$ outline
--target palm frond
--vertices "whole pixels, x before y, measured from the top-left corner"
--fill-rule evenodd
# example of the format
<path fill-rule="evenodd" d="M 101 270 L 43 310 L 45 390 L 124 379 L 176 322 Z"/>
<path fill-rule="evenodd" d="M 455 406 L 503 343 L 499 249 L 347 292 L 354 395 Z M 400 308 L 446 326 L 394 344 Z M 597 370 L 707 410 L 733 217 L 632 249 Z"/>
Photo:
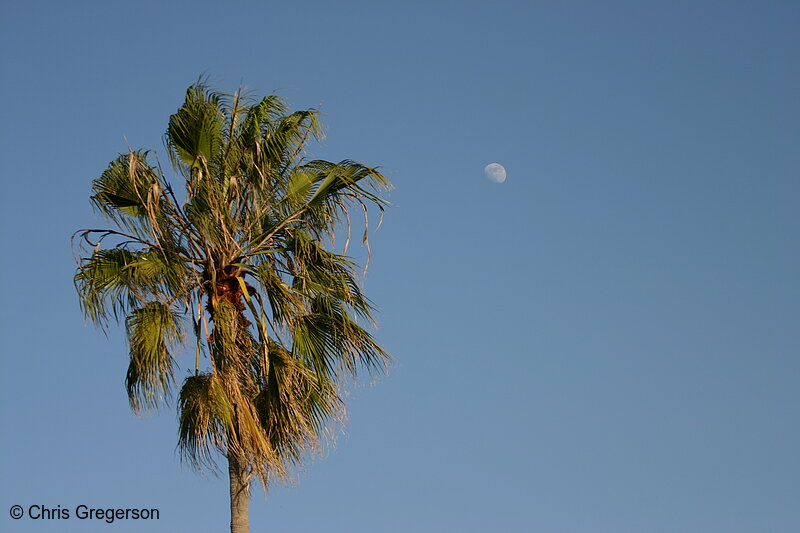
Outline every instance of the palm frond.
<path fill-rule="evenodd" d="M 169 397 L 174 380 L 173 359 L 170 353 L 170 347 L 182 341 L 181 317 L 166 305 L 159 302 L 151 302 L 132 311 L 125 322 L 130 350 L 130 362 L 126 379 L 126 386 L 131 406 L 136 411 L 155 408 Z"/>
<path fill-rule="evenodd" d="M 160 213 L 162 193 L 158 170 L 147 163 L 148 151 L 131 151 L 130 153 L 121 155 L 113 161 L 98 179 L 94 180 L 92 187 L 94 194 L 91 198 L 93 204 L 105 217 L 121 226 L 146 235 L 150 234 Z"/>
<path fill-rule="evenodd" d="M 196 467 L 215 469 L 214 451 L 225 453 L 227 448 L 227 436 L 233 433 L 235 426 L 235 413 L 234 406 L 227 394 L 220 376 L 216 374 L 204 373 L 186 379 L 181 389 L 178 402 L 179 424 L 179 450 L 183 459 Z"/>
<path fill-rule="evenodd" d="M 356 323 L 336 300 L 318 294 L 311 302 L 309 313 L 296 318 L 292 324 L 294 355 L 316 371 L 326 376 L 356 376 L 359 367 L 364 367 L 371 373 L 384 373 L 391 360 L 390 355 L 374 341 L 370 333 Z"/>
<path fill-rule="evenodd" d="M 224 117 L 221 109 L 222 99 L 220 94 L 210 91 L 201 81 L 187 89 L 183 106 L 170 119 L 166 139 L 174 165 L 186 169 L 208 171 L 217 159 L 223 142 L 223 125 Z"/>
<path fill-rule="evenodd" d="M 191 281 L 189 272 L 181 261 L 171 258 L 158 250 L 134 251 L 121 246 L 112 249 L 98 250 L 90 257 L 81 261 L 74 280 L 80 299 L 81 306 L 85 316 L 97 325 L 105 326 L 110 315 L 117 320 L 127 315 L 130 310 L 143 305 L 149 300 L 161 298 L 167 300 L 179 295 L 190 286 Z"/>
<path fill-rule="evenodd" d="M 267 384 L 254 400 L 262 424 L 273 446 L 283 460 L 287 462 L 287 466 L 299 463 L 305 455 L 318 451 L 318 445 L 325 432 L 326 425 L 332 421 L 341 422 L 344 416 L 344 404 L 334 381 L 322 379 L 310 369 L 294 358 L 291 353 L 278 343 L 272 343 L 269 350 L 270 358 L 270 370 Z"/>

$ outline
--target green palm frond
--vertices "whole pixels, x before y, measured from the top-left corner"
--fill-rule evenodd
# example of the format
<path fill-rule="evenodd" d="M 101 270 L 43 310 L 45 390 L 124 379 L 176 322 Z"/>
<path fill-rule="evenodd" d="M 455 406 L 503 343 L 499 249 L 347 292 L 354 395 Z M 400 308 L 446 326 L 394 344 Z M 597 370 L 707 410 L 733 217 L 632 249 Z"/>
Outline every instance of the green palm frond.
<path fill-rule="evenodd" d="M 167 133 L 167 144 L 172 149 L 170 153 L 176 166 L 208 172 L 217 161 L 223 140 L 223 122 L 224 118 L 221 107 L 222 99 L 220 94 L 210 91 L 201 83 L 192 86 L 187 90 L 183 106 L 170 118 Z"/>
<path fill-rule="evenodd" d="M 309 313 L 296 318 L 292 326 L 295 356 L 310 365 L 315 371 L 327 376 L 343 374 L 353 376 L 357 373 L 358 367 L 362 366 L 372 373 L 383 373 L 391 360 L 390 356 L 373 340 L 370 334 L 353 320 L 337 301 L 320 295 L 312 300 Z"/>
<path fill-rule="evenodd" d="M 191 287 L 190 273 L 180 261 L 172 260 L 159 250 L 133 251 L 122 246 L 98 251 L 83 262 L 75 276 L 75 281 L 83 311 L 88 318 L 97 325 L 105 325 L 109 314 L 116 319 L 126 316 L 130 310 L 143 305 L 149 300 L 160 296 L 177 295 Z"/>
<path fill-rule="evenodd" d="M 235 427 L 235 412 L 234 407 L 222 384 L 222 378 L 212 372 L 186 378 L 181 389 L 178 402 L 179 424 L 179 449 L 183 457 L 191 464 L 204 466 L 213 469 L 215 464 L 213 451 L 226 452 L 227 435 L 233 434 Z"/>
<path fill-rule="evenodd" d="M 126 322 L 128 342 L 130 349 L 130 362 L 126 379 L 126 386 L 132 408 L 136 411 L 155 408 L 170 396 L 171 388 L 174 381 L 173 360 L 169 349 L 183 340 L 181 317 L 166 305 L 159 302 L 152 302 L 134 310 L 128 316 Z"/>
<path fill-rule="evenodd" d="M 130 153 L 122 155 L 110 163 L 106 171 L 92 183 L 94 194 L 91 198 L 93 204 L 102 215 L 122 227 L 134 232 L 138 236 L 148 237 L 159 230 L 162 206 L 162 186 L 158 170 L 147 163 L 148 151 L 131 151 Z"/>

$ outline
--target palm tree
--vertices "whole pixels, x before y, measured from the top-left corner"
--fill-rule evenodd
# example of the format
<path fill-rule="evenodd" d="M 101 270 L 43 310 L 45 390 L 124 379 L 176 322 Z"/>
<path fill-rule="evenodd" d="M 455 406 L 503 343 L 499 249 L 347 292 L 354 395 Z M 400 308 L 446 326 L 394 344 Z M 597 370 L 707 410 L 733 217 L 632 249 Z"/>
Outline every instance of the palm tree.
<path fill-rule="evenodd" d="M 175 380 L 175 353 L 193 333 L 194 371 L 184 380 L 178 396 L 179 448 L 182 458 L 199 469 L 217 470 L 220 457 L 226 459 L 230 482 L 231 532 L 249 532 L 248 507 L 250 482 L 257 477 L 266 489 L 275 481 L 286 481 L 293 468 L 319 449 L 332 425 L 345 415 L 341 389 L 360 369 L 383 373 L 390 358 L 365 328 L 372 320 L 372 307 L 358 283 L 357 265 L 346 256 L 350 237 L 350 210 L 364 211 L 367 240 L 370 205 L 382 211 L 386 203 L 376 192 L 391 185 L 378 170 L 347 160 L 337 163 L 303 158 L 307 143 L 321 135 L 317 110 L 290 112 L 283 100 L 273 94 L 257 101 L 239 91 L 229 96 L 209 89 L 202 80 L 188 88 L 182 107 L 170 118 L 165 140 L 172 166 L 186 190 L 178 194 L 151 152 L 131 150 L 115 159 L 93 184 L 92 204 L 115 228 L 81 230 L 72 237 L 78 251 L 75 282 L 84 316 L 103 329 L 111 319 L 125 323 L 130 359 L 125 385 L 134 412 L 150 411 L 170 399 Z M 337 228 L 348 233 L 341 254 L 332 250 Z"/>

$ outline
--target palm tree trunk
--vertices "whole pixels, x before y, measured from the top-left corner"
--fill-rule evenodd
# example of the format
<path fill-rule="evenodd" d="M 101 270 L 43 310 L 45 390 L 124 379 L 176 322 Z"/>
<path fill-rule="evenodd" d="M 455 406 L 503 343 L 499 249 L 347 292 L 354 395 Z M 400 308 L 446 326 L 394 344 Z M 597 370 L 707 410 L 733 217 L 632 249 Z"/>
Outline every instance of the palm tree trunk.
<path fill-rule="evenodd" d="M 249 519 L 248 515 L 249 493 L 249 484 L 247 478 L 247 474 L 240 465 L 234 454 L 229 453 L 228 458 L 229 465 L 230 491 L 231 529 L 231 533 L 249 533 Z"/>

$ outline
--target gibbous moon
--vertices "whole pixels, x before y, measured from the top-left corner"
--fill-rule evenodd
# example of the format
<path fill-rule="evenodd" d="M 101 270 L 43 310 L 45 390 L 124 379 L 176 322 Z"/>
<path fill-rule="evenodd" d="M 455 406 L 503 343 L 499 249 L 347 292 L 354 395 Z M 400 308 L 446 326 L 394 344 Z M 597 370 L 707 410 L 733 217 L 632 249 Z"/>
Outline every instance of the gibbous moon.
<path fill-rule="evenodd" d="M 485 167 L 484 171 L 487 178 L 496 183 L 501 183 L 505 182 L 506 178 L 506 170 L 501 164 L 497 163 L 491 163 Z"/>

